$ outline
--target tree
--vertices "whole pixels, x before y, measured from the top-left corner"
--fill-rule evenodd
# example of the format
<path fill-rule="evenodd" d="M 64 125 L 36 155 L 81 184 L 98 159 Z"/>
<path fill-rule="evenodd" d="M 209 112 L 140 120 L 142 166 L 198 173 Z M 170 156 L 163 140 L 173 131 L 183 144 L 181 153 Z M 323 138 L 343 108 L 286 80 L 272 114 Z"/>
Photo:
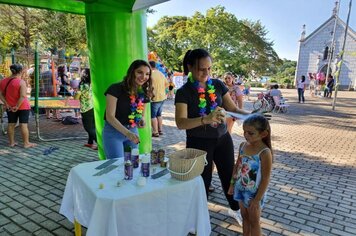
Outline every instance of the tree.
<path fill-rule="evenodd" d="M 32 50 L 31 47 L 31 43 L 36 36 L 37 32 L 36 26 L 38 22 L 38 14 L 39 10 L 28 8 L 16 6 L 8 5 L 0 5 L 0 25 L 2 25 L 2 32 L 0 35 L 2 40 L 1 45 L 2 50 L 7 52 L 13 48 L 17 50 L 20 55 L 22 54 L 26 55 L 23 58 L 27 65 L 31 64 L 30 63 Z M 24 53 L 23 53 L 21 49 L 24 49 Z"/>
<path fill-rule="evenodd" d="M 151 51 L 156 51 L 167 67 L 176 71 L 182 71 L 182 61 L 184 53 L 186 49 L 185 42 L 181 40 L 182 37 L 185 33 L 185 28 L 187 17 L 175 16 L 177 17 L 165 17 L 161 18 L 153 28 L 148 28 L 148 46 Z"/>
<path fill-rule="evenodd" d="M 181 63 L 184 55 L 188 49 L 199 48 L 205 48 L 210 52 L 214 60 L 214 73 L 220 75 L 226 71 L 231 71 L 240 74 L 248 75 L 253 71 L 261 74 L 269 70 L 272 65 L 277 64 L 279 59 L 273 48 L 273 43 L 265 38 L 267 32 L 260 22 L 250 22 L 238 20 L 233 14 L 226 12 L 224 7 L 218 6 L 207 10 L 206 15 L 197 12 L 191 17 L 182 17 L 178 16 L 170 17 L 166 16 L 160 19 L 152 29 L 148 29 L 148 43 L 149 49 L 157 52 L 165 63 L 172 69 L 181 71 L 182 67 Z"/>
<path fill-rule="evenodd" d="M 77 54 L 78 52 L 86 49 L 86 33 L 85 20 L 84 16 L 77 15 L 65 13 L 43 10 L 40 14 L 41 22 L 37 25 L 41 29 L 39 35 L 45 49 L 50 50 L 52 54 L 56 54 L 60 51 L 62 52 L 58 54 L 60 54 L 64 56 L 66 51 L 69 56 Z"/>
<path fill-rule="evenodd" d="M 46 51 L 50 50 L 53 54 L 57 54 L 61 49 L 63 57 L 65 50 L 69 56 L 78 54 L 78 52 L 85 53 L 87 49 L 86 42 L 86 33 L 85 20 L 84 16 L 29 8 L 9 5 L 0 5 L 0 54 L 4 57 L 13 47 L 16 51 L 18 56 L 25 55 L 24 60 L 28 66 L 33 57 L 33 50 L 35 42 L 40 42 L 42 50 Z"/>
<path fill-rule="evenodd" d="M 291 81 L 293 81 L 295 73 L 296 67 L 296 61 L 286 60 L 288 59 L 283 59 L 281 65 L 276 68 L 277 71 L 273 78 L 275 80 L 280 84 L 289 84 L 285 82 L 289 80 L 290 81 L 289 83 L 291 83 Z"/>

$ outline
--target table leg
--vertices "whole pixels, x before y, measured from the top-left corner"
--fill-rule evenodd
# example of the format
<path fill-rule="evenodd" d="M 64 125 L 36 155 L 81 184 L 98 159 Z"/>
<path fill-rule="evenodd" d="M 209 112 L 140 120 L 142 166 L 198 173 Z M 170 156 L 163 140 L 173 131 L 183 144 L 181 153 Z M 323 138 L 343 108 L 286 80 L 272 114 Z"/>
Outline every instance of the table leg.
<path fill-rule="evenodd" d="M 74 226 L 75 236 L 81 236 L 81 227 L 80 223 L 75 220 L 74 221 Z"/>

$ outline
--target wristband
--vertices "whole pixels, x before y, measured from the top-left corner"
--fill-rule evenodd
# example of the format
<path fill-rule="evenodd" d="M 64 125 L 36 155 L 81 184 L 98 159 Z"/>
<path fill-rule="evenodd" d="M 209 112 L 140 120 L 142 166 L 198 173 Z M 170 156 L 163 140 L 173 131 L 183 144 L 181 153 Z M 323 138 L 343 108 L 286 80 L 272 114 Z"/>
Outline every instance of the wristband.
<path fill-rule="evenodd" d="M 233 177 L 230 181 L 230 184 L 235 184 L 235 179 Z"/>

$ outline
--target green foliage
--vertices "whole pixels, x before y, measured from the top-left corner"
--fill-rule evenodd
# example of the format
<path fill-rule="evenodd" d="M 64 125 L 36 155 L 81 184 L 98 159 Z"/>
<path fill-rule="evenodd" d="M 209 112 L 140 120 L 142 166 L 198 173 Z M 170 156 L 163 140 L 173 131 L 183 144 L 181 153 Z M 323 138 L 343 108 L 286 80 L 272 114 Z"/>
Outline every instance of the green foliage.
<path fill-rule="evenodd" d="M 291 85 L 294 78 L 296 67 L 296 61 L 292 61 L 284 59 L 283 59 L 282 63 L 280 66 L 276 67 L 276 72 L 273 77 L 279 84 Z"/>
<path fill-rule="evenodd" d="M 1 31 L 0 35 L 1 39 L 1 53 L 4 55 L 10 52 L 12 48 L 16 49 L 21 55 L 18 59 L 19 61 L 24 62 L 28 64 L 32 53 L 31 48 L 31 41 L 35 38 L 38 31 L 36 27 L 38 20 L 38 14 L 39 10 L 35 9 L 28 8 L 9 5 L 0 4 L 0 19 Z"/>
<path fill-rule="evenodd" d="M 264 74 L 268 71 L 272 71 L 273 67 L 279 63 L 279 59 L 272 47 L 274 42 L 269 42 L 266 38 L 267 30 L 258 22 L 250 22 L 238 20 L 233 14 L 226 12 L 224 7 L 218 6 L 207 10 L 205 15 L 197 11 L 192 17 L 186 17 L 176 16 L 170 17 L 166 16 L 160 19 L 152 29 L 148 29 L 148 46 L 151 51 L 156 51 L 162 60 L 171 69 L 178 71 L 182 71 L 182 60 L 187 49 L 204 48 L 208 50 L 214 59 L 214 64 L 213 73 L 219 75 L 227 71 L 231 71 L 243 75 L 251 75 L 253 70 L 254 75 Z"/>
<path fill-rule="evenodd" d="M 291 80 L 287 78 L 283 80 L 283 83 L 289 85 L 287 84 L 291 84 Z"/>
<path fill-rule="evenodd" d="M 0 4 L 0 55 L 3 57 L 11 51 L 11 47 L 15 49 L 17 56 L 17 60 L 23 63 L 29 64 L 33 57 L 35 42 L 39 42 L 41 46 L 39 50 L 47 51 L 49 50 L 53 53 L 57 54 L 58 50 L 65 50 L 74 54 L 78 54 L 78 52 L 86 52 L 86 39 L 85 20 L 84 16 L 62 13 L 23 7 Z"/>
<path fill-rule="evenodd" d="M 76 15 L 65 13 L 44 10 L 40 12 L 40 18 L 41 20 L 37 27 L 40 29 L 39 36 L 43 44 L 43 49 L 49 49 L 53 53 L 57 53 L 57 50 L 61 50 L 65 49 L 65 51 L 71 52 L 71 55 L 82 49 L 86 48 L 86 39 L 85 20 L 84 16 Z"/>

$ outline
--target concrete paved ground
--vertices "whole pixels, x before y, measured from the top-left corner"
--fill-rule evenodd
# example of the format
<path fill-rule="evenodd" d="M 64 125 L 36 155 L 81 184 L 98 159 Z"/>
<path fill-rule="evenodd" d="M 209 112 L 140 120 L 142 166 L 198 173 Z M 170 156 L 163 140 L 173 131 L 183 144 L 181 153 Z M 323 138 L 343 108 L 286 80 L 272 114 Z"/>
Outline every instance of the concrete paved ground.
<path fill-rule="evenodd" d="M 290 105 L 288 113 L 274 114 L 271 122 L 273 146 L 275 154 L 275 158 L 267 203 L 262 215 L 263 233 L 267 235 L 356 235 L 356 92 L 339 92 L 336 110 L 331 110 L 330 99 L 310 98 L 307 91 L 305 104 L 297 103 L 295 90 L 282 90 Z M 35 149 L 24 149 L 20 146 L 9 149 L 6 136 L 0 135 L 0 235 L 73 235 L 73 226 L 68 220 L 58 213 L 68 173 L 73 166 L 83 162 L 97 160 L 97 152 L 82 146 L 86 140 L 73 140 L 49 142 L 40 142 L 36 140 L 35 129 L 31 124 L 31 139 L 39 144 Z M 215 173 L 213 181 L 217 189 L 209 198 L 209 209 L 211 217 L 212 235 L 241 235 L 241 229 L 232 218 L 227 216 L 227 203 L 223 196 L 218 178 Z M 153 139 L 154 148 L 164 147 L 168 153 L 184 148 L 185 132 L 175 128 L 173 101 L 166 101 L 164 108 L 164 135 Z M 82 125 L 64 126 L 58 122 L 41 118 L 42 138 L 52 138 L 58 136 L 85 136 Z M 241 126 L 234 125 L 233 137 L 236 147 L 243 139 Z M 60 148 L 45 156 L 44 151 L 52 146 Z M 246 101 L 245 108 L 252 111 L 252 102 Z M 20 145 L 22 140 L 17 136 Z M 251 100 L 257 99 L 251 95 Z M 258 91 L 253 89 L 254 94 Z"/>

